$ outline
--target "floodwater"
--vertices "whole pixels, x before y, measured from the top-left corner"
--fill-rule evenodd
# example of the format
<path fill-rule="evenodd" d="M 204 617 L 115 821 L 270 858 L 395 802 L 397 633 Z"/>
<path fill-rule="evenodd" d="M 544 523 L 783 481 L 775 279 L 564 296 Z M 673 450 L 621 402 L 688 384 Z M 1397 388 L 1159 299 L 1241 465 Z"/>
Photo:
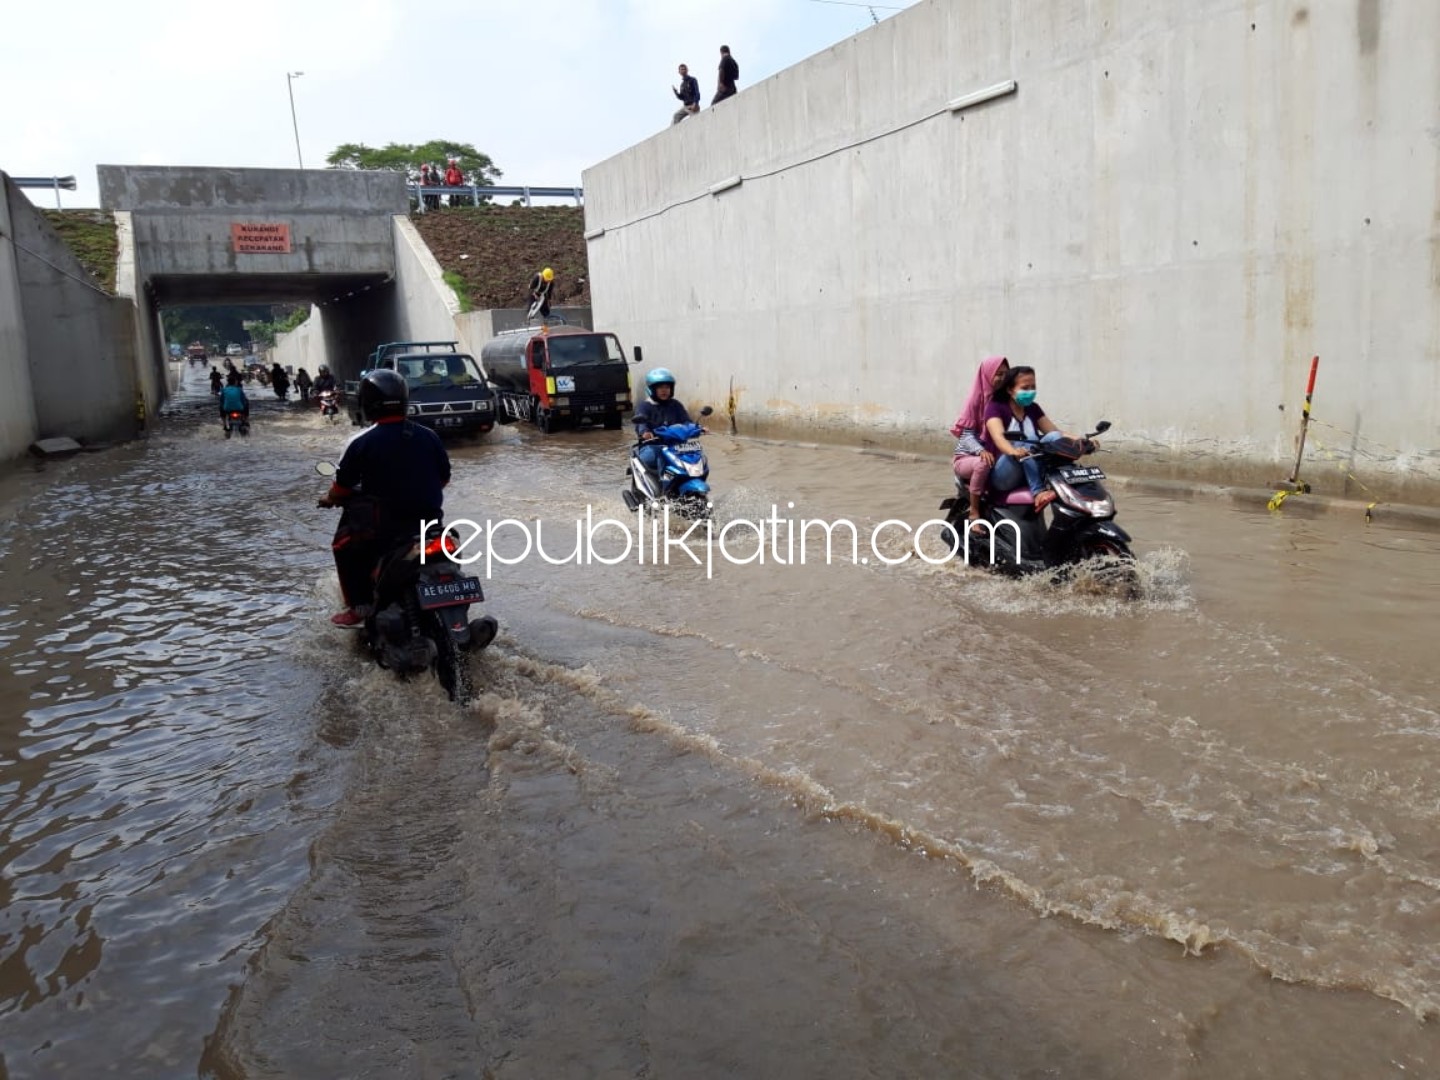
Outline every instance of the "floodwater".
<path fill-rule="evenodd" d="M 692 564 L 675 548 L 670 562 L 496 565 L 486 593 L 503 633 L 473 667 L 482 696 L 462 712 L 429 679 L 402 683 L 373 668 L 325 618 L 337 605 L 314 461 L 337 456 L 351 431 L 258 398 L 254 436 L 223 441 L 207 395 L 187 389 L 149 443 L 43 466 L 0 482 L 0 1077 L 1411 1077 L 1440 1075 L 1440 735 L 1435 672 L 1440 625 L 1440 537 L 1339 515 L 1309 518 L 1118 491 L 1119 519 L 1138 540 L 1146 597 L 1126 603 L 1084 579 L 1060 588 L 910 559 L 893 527 L 866 564 L 775 565 L 784 536 L 762 565 Z M 921 523 L 947 492 L 945 464 L 745 441 L 718 434 L 708 440 L 721 522 L 778 517 Z M 450 518 L 544 520 L 546 554 L 566 556 L 585 512 L 625 519 L 622 435 L 509 429 L 455 448 Z M 495 552 L 521 550 L 516 525 Z M 596 552 L 622 551 L 613 528 Z"/>

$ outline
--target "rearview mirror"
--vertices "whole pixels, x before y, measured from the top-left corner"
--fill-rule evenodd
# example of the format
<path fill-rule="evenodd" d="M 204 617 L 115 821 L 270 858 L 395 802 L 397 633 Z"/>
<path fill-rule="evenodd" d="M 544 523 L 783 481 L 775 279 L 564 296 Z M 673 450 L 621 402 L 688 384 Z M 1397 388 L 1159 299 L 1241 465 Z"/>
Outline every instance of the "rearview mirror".
<path fill-rule="evenodd" d="M 641 347 L 637 345 L 633 347 L 633 360 L 632 362 L 638 365 L 643 362 L 643 356 Z"/>
<path fill-rule="evenodd" d="M 1097 434 L 1102 434 L 1109 430 L 1112 425 L 1108 420 L 1102 420 L 1096 425 L 1095 432 Z"/>
<path fill-rule="evenodd" d="M 700 414 L 701 417 L 707 417 L 713 414 L 713 408 L 707 405 L 701 409 Z"/>
<path fill-rule="evenodd" d="M 338 467 L 333 463 L 326 461 L 320 461 L 315 466 L 315 471 L 320 475 L 326 477 L 334 477 L 338 472 Z"/>

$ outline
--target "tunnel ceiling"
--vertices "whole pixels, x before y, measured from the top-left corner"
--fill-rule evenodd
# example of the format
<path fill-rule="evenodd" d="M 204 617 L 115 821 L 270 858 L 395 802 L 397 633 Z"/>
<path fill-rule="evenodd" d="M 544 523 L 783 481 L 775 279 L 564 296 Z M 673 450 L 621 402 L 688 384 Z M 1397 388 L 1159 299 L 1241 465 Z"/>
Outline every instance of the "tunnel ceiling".
<path fill-rule="evenodd" d="M 322 305 L 348 299 L 388 283 L 392 280 L 389 274 L 236 274 L 210 275 L 159 275 L 149 278 L 154 302 L 160 306 L 290 303 L 313 303 Z"/>

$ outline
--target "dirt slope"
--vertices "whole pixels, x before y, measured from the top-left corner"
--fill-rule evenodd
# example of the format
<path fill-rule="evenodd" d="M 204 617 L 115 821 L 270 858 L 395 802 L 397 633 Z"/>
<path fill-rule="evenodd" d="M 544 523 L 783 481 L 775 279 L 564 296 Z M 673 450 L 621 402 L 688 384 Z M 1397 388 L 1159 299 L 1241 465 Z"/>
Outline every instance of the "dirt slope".
<path fill-rule="evenodd" d="M 442 268 L 462 277 L 474 308 L 511 308 L 528 306 L 527 286 L 532 275 L 546 265 L 557 274 L 552 303 L 586 305 L 590 303 L 587 253 L 584 238 L 583 209 L 576 207 L 489 207 L 445 209 L 414 215 L 412 219 Z"/>

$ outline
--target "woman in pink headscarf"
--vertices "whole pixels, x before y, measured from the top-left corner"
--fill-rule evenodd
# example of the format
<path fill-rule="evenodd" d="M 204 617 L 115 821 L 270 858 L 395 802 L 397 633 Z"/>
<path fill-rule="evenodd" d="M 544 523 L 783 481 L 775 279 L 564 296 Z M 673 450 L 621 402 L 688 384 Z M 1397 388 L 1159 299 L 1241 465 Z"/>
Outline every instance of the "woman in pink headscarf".
<path fill-rule="evenodd" d="M 979 520 L 981 498 L 985 490 L 995 458 L 979 441 L 986 409 L 1009 370 L 1008 360 L 1003 357 L 989 357 L 980 364 L 965 404 L 950 431 L 959 441 L 954 450 L 953 469 L 957 478 L 967 482 L 970 494 L 968 520 L 972 523 Z"/>

